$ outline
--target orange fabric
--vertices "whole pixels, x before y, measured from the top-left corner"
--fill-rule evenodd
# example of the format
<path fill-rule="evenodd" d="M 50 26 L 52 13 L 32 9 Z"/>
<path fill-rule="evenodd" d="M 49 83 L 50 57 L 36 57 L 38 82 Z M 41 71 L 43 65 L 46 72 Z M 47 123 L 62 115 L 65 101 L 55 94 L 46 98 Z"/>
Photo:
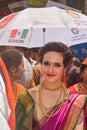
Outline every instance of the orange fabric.
<path fill-rule="evenodd" d="M 85 58 L 82 63 L 82 64 L 87 65 L 87 58 Z"/>
<path fill-rule="evenodd" d="M 77 90 L 77 84 L 71 86 L 67 89 L 71 91 L 70 92 L 74 93 L 78 93 Z"/>
<path fill-rule="evenodd" d="M 35 87 L 35 83 L 33 79 L 32 79 L 30 83 L 29 88 L 31 88 Z"/>
<path fill-rule="evenodd" d="M 19 94 L 20 94 L 25 91 L 25 87 L 22 85 L 16 82 L 14 82 L 14 84 L 13 91 L 14 95 L 13 102 L 15 107 L 17 102 L 17 101 Z"/>
<path fill-rule="evenodd" d="M 15 116 L 15 108 L 14 104 L 12 100 L 14 97 L 13 90 L 12 89 L 11 82 L 9 77 L 8 72 L 4 64 L 2 59 L 1 58 L 0 56 L 0 66 L 2 69 L 4 75 L 6 88 L 6 92 L 9 106 L 11 110 L 11 112 L 8 123 L 11 130 L 15 130 L 16 126 L 15 125 L 16 121 Z"/>

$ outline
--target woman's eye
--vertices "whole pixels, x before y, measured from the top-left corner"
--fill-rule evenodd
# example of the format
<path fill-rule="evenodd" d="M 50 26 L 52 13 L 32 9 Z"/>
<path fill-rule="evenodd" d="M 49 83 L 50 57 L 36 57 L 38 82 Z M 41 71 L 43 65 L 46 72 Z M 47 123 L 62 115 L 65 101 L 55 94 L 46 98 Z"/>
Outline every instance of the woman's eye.
<path fill-rule="evenodd" d="M 51 64 L 48 62 L 46 61 L 42 63 L 46 66 L 50 66 Z M 52 64 L 56 67 L 61 67 L 61 64 L 57 63 Z"/>
<path fill-rule="evenodd" d="M 47 66 L 49 65 L 49 62 L 43 62 L 44 65 Z"/>
<path fill-rule="evenodd" d="M 55 67 L 60 67 L 62 66 L 58 63 L 55 63 Z"/>

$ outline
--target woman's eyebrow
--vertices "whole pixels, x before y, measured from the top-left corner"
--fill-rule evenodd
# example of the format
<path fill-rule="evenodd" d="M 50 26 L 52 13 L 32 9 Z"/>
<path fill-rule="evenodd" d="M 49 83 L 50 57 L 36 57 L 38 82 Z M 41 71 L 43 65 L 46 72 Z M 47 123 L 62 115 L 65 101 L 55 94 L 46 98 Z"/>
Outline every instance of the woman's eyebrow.
<path fill-rule="evenodd" d="M 55 62 L 51 62 L 46 60 L 44 61 L 43 62 L 43 63 L 47 63 L 45 62 L 49 63 L 62 65 L 64 63 Z"/>

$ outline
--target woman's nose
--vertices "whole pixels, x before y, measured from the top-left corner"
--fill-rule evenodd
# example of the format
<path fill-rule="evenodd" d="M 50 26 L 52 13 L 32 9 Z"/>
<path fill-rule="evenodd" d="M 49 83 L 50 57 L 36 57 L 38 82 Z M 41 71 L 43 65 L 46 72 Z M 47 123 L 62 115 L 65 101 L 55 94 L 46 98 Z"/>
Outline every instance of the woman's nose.
<path fill-rule="evenodd" d="M 53 65 L 49 65 L 49 69 L 48 67 L 49 72 L 53 72 L 54 68 Z"/>

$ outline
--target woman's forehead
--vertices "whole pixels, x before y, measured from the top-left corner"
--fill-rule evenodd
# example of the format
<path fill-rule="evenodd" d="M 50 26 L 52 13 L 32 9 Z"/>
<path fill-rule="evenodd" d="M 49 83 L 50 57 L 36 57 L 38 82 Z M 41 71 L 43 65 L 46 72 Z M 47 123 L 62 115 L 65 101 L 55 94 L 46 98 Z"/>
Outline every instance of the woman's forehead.
<path fill-rule="evenodd" d="M 49 51 L 51 52 L 47 52 L 44 54 L 44 58 L 49 57 L 58 57 L 63 58 L 63 57 L 62 53 L 57 52 L 53 51 Z"/>
<path fill-rule="evenodd" d="M 45 54 L 43 58 L 43 60 L 49 61 L 52 62 L 60 62 L 58 61 L 63 62 L 63 55 L 61 53 L 55 52 L 49 52 L 45 53 Z"/>

